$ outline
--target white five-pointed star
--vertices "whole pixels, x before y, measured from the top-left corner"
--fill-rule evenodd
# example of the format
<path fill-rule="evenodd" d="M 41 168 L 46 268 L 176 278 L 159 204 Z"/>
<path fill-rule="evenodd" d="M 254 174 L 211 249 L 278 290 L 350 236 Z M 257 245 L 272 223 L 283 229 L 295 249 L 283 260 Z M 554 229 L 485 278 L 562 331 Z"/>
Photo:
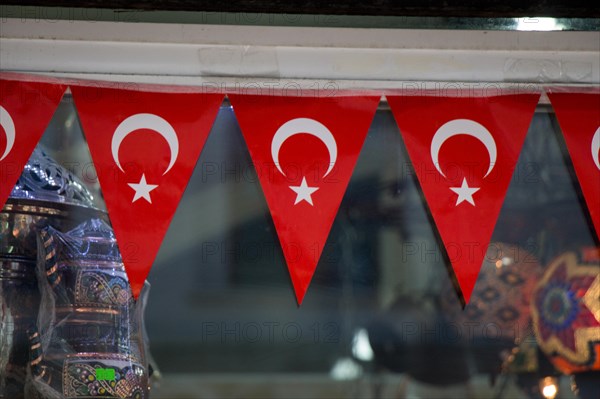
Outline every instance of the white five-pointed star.
<path fill-rule="evenodd" d="M 466 201 L 475 206 L 475 203 L 473 198 L 473 194 L 481 188 L 473 188 L 469 187 L 465 177 L 462 182 L 461 187 L 450 187 L 450 189 L 458 195 L 458 197 L 455 206 L 457 206 L 464 201 Z"/>
<path fill-rule="evenodd" d="M 151 204 L 152 202 L 150 195 L 150 192 L 158 187 L 158 185 L 154 185 L 146 183 L 146 179 L 143 173 L 139 183 L 136 184 L 132 183 L 127 184 L 136 192 L 133 198 L 132 203 L 136 202 L 138 199 L 142 198 Z"/>
<path fill-rule="evenodd" d="M 297 195 L 294 205 L 298 204 L 299 202 L 304 201 L 308 202 L 312 207 L 313 205 L 311 195 L 320 188 L 316 187 L 309 187 L 307 184 L 306 179 L 304 176 L 300 186 L 289 186 Z"/>

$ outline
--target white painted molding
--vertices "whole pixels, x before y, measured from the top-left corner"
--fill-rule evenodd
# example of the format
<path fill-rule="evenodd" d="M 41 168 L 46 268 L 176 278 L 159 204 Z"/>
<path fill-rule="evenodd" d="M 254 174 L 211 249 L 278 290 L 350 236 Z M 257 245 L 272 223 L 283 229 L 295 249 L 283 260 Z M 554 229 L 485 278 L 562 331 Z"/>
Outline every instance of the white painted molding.
<path fill-rule="evenodd" d="M 279 82 L 293 82 L 308 87 L 315 82 L 335 82 L 338 88 L 400 88 L 408 82 L 483 82 L 504 84 L 523 82 L 541 84 L 600 84 L 600 32 L 545 32 L 417 30 L 232 26 L 70 21 L 7 19 L 0 21 L 0 70 L 30 72 L 84 78 L 116 79 L 138 82 L 177 84 L 200 84 L 210 82 L 227 86 L 238 83 L 272 84 Z"/>

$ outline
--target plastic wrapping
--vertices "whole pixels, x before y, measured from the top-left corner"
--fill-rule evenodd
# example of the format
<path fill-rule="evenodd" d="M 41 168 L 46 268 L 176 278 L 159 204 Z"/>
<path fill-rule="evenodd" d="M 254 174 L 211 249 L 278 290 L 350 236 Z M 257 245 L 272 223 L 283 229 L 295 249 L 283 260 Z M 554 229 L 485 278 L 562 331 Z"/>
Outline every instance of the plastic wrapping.
<path fill-rule="evenodd" d="M 23 399 L 28 360 L 28 339 L 26 330 L 37 321 L 40 296 L 36 274 L 37 240 L 40 226 L 50 226 L 65 231 L 92 217 L 102 217 L 106 214 L 93 207 L 93 197 L 82 182 L 46 154 L 39 146 L 34 151 L 14 187 L 6 204 L 0 211 L 0 399 Z"/>
<path fill-rule="evenodd" d="M 142 319 L 148 284 L 138 300 L 134 301 L 112 229 L 102 220 L 92 219 L 64 234 L 49 226 L 39 233 L 37 271 L 41 294 L 40 312 L 37 325 L 29 330 L 30 346 L 30 392 L 35 392 L 46 398 L 129 398 L 142 399 L 148 397 L 148 368 L 146 356 L 146 343 Z"/>

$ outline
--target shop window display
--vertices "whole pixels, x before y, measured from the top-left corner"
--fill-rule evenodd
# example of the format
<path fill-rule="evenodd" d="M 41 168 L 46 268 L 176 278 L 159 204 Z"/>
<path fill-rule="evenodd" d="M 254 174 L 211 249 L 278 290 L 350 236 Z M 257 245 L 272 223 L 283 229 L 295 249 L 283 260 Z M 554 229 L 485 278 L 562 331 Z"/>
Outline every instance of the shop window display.
<path fill-rule="evenodd" d="M 247 1 L 205 3 L 170 0 L 125 3 L 6 0 L 0 10 L 0 205 L 11 194 L 0 210 L 0 399 L 129 398 L 339 398 L 600 399 L 600 201 L 600 55 L 600 11 L 583 2 L 449 4 L 435 1 L 415 5 L 341 3 L 304 5 Z M 297 207 L 319 207 L 328 188 L 314 184 L 351 152 L 356 162 L 314 271 L 300 291 L 283 247 L 281 215 Z M 156 227 L 166 195 L 177 212 L 157 239 L 136 276 L 131 275 L 127 257 L 150 246 L 123 235 L 110 202 L 111 188 L 98 173 L 98 145 L 131 113 L 160 115 L 178 135 L 128 131 L 104 157 L 124 168 L 115 170 L 130 226 L 139 222 L 132 205 L 151 204 L 147 226 Z M 442 229 L 434 201 L 472 211 L 489 191 L 503 192 L 492 173 L 508 168 L 512 177 L 490 240 L 477 236 L 470 241 L 485 241 L 484 260 L 473 265 L 479 273 L 467 295 L 448 243 L 459 228 Z M 466 97 L 463 105 L 481 94 L 491 97 L 476 134 L 441 141 L 434 151 L 431 126 L 442 121 L 441 109 L 470 120 L 477 106 L 453 106 L 450 97 Z M 256 154 L 262 145 L 267 163 L 325 160 L 318 177 L 281 184 L 268 194 Z M 9 105 L 4 78 L 18 74 L 26 81 L 51 81 L 39 98 L 33 89 Z M 20 147 L 24 132 L 44 134 L 24 169 L 14 170 L 10 152 Z M 326 126 L 315 135 L 269 136 L 295 118 L 311 118 Z M 448 180 L 455 159 L 476 164 L 475 183 Z M 527 121 L 509 115 L 519 106 L 493 97 L 504 94 L 537 97 L 527 107 Z M 418 172 L 431 159 L 430 176 L 447 184 L 434 197 Z M 373 96 L 370 123 L 358 123 L 358 96 Z M 193 122 L 211 94 L 211 116 L 200 130 Z M 433 97 L 433 107 L 412 108 L 404 95 Z M 323 98 L 347 95 L 349 107 L 333 108 Z M 126 164 L 142 154 L 142 174 L 130 175 Z M 297 215 L 297 221 L 314 220 L 304 234 L 316 238 L 320 220 Z M 278 178 L 294 178 L 285 166 L 271 168 Z M 492 211 L 478 220 L 468 213 L 458 225 L 483 222 Z M 32 106 L 42 118 L 29 117 L 16 109 Z M 300 102 L 311 105 L 316 115 L 298 114 Z M 47 129 L 22 129 L 20 115 L 28 126 L 46 125 L 54 111 Z M 176 180 L 183 197 L 166 186 Z M 103 98 L 100 88 L 109 88 L 115 96 Z M 341 135 L 358 148 L 348 152 Z M 303 97 L 285 111 L 289 97 Z M 518 154 L 507 155 L 505 138 Z M 186 157 L 185 174 L 175 164 Z M 170 150 L 171 159 L 152 151 Z M 3 184 L 8 173 L 17 183 Z M 427 148 L 413 146 L 422 137 Z M 274 210 L 272 198 L 285 206 Z"/>
<path fill-rule="evenodd" d="M 572 374 L 580 397 L 593 397 L 598 376 L 598 244 L 556 119 L 548 105 L 539 105 L 529 130 L 471 300 L 463 311 L 450 277 L 447 261 L 391 111 L 382 103 L 374 119 L 304 303 L 298 308 L 291 287 L 284 260 L 256 174 L 232 108 L 224 102 L 149 277 L 152 287 L 145 316 L 151 351 L 164 376 L 184 376 L 174 388 L 166 377 L 151 395 L 183 395 L 187 383 L 195 394 L 208 396 L 275 396 L 289 375 L 306 378 L 302 392 L 314 395 L 402 397 L 413 395 L 425 397 L 449 392 L 459 396 L 481 397 L 481 389 L 498 397 L 575 397 L 564 384 Z M 32 380 L 28 390 L 44 384 L 67 397 L 79 397 L 80 393 L 66 393 L 55 381 L 66 377 L 59 373 L 49 382 L 53 367 L 64 369 L 64 359 L 47 362 L 58 354 L 98 352 L 89 342 L 69 342 L 64 332 L 73 316 L 61 317 L 57 312 L 64 305 L 83 307 L 74 296 L 81 279 L 61 260 L 67 243 L 112 237 L 101 194 L 77 119 L 76 109 L 68 96 L 64 99 L 2 213 L 2 320 L 3 395 L 17 395 Z M 139 362 L 130 362 L 132 369 L 141 370 L 140 397 L 146 397 L 148 368 L 140 307 L 133 309 L 128 302 L 124 305 L 134 318 L 124 324 L 136 326 L 127 340 L 101 340 L 115 343 L 115 348 L 103 348 L 112 354 L 138 347 Z M 62 326 L 51 330 L 39 321 L 37 309 Z M 36 261 L 54 253 L 56 265 L 37 262 L 38 283 L 35 283 Z M 53 176 L 41 190 L 24 184 L 28 178 L 39 185 L 41 179 Z M 126 367 L 94 367 L 94 379 L 105 378 L 97 369 L 124 370 Z M 77 187 L 65 190 L 67 201 L 56 184 L 59 176 L 69 181 L 60 187 Z M 227 388 L 228 378 L 252 377 Z M 46 165 L 55 165 L 46 153 L 63 165 L 50 172 Z M 49 189 L 63 199 L 53 201 L 46 193 Z M 206 375 L 200 388 L 192 377 Z M 114 397 L 135 397 L 115 390 Z M 43 245 L 51 239 L 58 248 Z M 101 252 L 111 245 L 93 247 Z M 112 277 L 121 273 L 113 266 Z"/>

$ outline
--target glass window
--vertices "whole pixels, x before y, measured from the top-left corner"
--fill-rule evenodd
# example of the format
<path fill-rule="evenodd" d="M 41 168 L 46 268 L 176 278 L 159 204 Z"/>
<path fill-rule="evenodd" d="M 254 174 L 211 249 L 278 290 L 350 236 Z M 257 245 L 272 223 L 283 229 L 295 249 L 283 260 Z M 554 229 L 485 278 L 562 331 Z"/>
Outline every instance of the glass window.
<path fill-rule="evenodd" d="M 531 343 L 530 328 L 521 329 L 520 320 L 528 318 L 532 290 L 538 280 L 529 281 L 561 253 L 597 246 L 589 217 L 556 120 L 548 106 L 539 105 L 532 122 L 493 235 L 486 279 L 463 313 L 450 280 L 446 258 L 392 114 L 383 102 L 375 117 L 303 305 L 298 308 L 270 214 L 232 107 L 224 102 L 150 274 L 151 290 L 145 318 L 154 359 L 164 377 L 153 393 L 153 398 L 230 397 L 487 397 L 509 398 L 526 397 L 528 389 L 540 394 L 539 380 L 547 375 L 560 376 L 551 368 L 544 369 L 541 355 L 535 373 L 512 362 L 506 374 L 499 374 L 518 337 Z M 71 99 L 65 98 L 41 142 L 56 159 L 74 171 L 100 194 L 99 188 Z M 503 279 L 524 280 L 516 294 L 503 295 Z M 566 377 L 557 379 L 563 398 L 572 397 Z M 503 278 L 492 270 L 517 263 Z M 485 306 L 472 306 L 476 301 L 485 302 Z"/>

